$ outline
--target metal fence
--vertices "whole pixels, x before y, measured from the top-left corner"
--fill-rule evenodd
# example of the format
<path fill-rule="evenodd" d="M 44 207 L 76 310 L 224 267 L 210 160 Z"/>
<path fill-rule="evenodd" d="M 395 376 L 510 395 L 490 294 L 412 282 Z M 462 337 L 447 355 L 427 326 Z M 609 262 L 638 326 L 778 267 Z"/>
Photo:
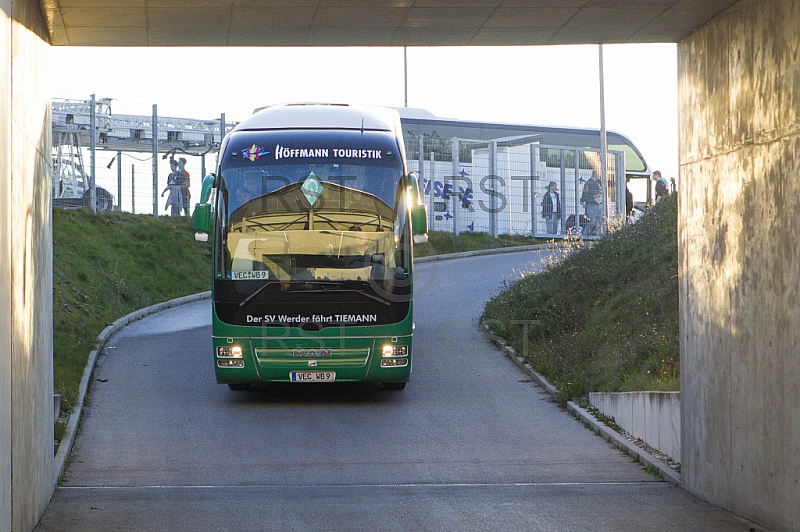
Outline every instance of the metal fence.
<path fill-rule="evenodd" d="M 484 232 L 495 236 L 503 234 L 522 234 L 540 237 L 563 237 L 569 234 L 581 234 L 589 221 L 580 199 L 584 187 L 594 172 L 601 176 L 601 150 L 546 145 L 540 144 L 534 135 L 489 140 L 449 139 L 431 139 L 427 136 L 406 138 L 409 170 L 417 173 L 423 186 L 425 201 L 428 207 L 430 229 L 458 234 L 467 231 Z M 625 214 L 625 167 L 624 152 L 608 151 L 606 180 L 600 179 L 603 200 L 600 205 L 604 232 L 607 222 Z M 551 182 L 555 183 L 562 210 L 554 226 L 548 228 L 542 202 Z"/>
<path fill-rule="evenodd" d="M 204 120 L 158 116 L 157 106 L 153 105 L 150 113 L 138 115 L 111 113 L 111 100 L 105 99 L 96 100 L 93 95 L 89 100 L 54 100 L 52 106 L 53 170 L 53 205 L 82 206 L 158 215 L 169 214 L 172 210 L 166 204 L 170 194 L 169 177 L 173 170 L 170 165 L 171 159 L 185 159 L 185 171 L 189 174 L 188 186 L 179 192 L 191 198 L 188 203 L 193 204 L 199 197 L 203 178 L 214 166 L 222 137 L 235 125 L 226 123 L 224 113 L 217 119 Z"/>
<path fill-rule="evenodd" d="M 584 186 L 595 170 L 600 175 L 600 150 L 540 144 L 536 134 L 485 140 L 440 137 L 435 134 L 406 135 L 406 148 L 410 171 L 416 172 L 423 184 L 431 229 L 456 233 L 471 231 L 493 234 L 523 234 L 541 237 L 559 237 L 580 232 L 586 224 L 586 212 L 579 200 Z M 201 120 L 158 116 L 156 104 L 147 115 L 112 114 L 110 100 L 92 97 L 88 100 L 54 100 L 52 111 L 53 145 L 53 204 L 97 207 L 158 215 L 170 214 L 170 159 L 185 159 L 185 169 L 189 176 L 188 187 L 179 193 L 189 197 L 188 208 L 180 213 L 187 214 L 199 197 L 203 177 L 214 168 L 222 137 L 236 125 L 226 123 L 224 113 L 217 119 Z M 607 178 L 602 181 L 602 212 L 605 222 L 625 213 L 625 161 L 623 152 L 608 151 Z M 561 215 L 554 227 L 548 227 L 543 214 L 542 201 L 551 181 L 556 183 L 561 204 Z M 92 182 L 95 187 L 92 201 Z"/>

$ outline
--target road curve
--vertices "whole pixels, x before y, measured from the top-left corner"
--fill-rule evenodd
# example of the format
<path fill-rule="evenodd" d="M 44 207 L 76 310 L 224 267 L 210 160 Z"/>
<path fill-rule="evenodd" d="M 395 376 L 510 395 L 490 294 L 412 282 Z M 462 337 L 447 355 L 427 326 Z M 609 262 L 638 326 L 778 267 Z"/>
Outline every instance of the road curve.
<path fill-rule="evenodd" d="M 484 301 L 521 272 L 537 268 L 545 251 L 474 257 L 418 265 L 416 280 L 414 369 L 410 385 L 401 392 L 360 385 L 272 385 L 240 393 L 215 384 L 210 355 L 210 302 L 203 301 L 161 312 L 132 324 L 113 337 L 99 359 L 81 430 L 74 447 L 68 471 L 37 531 L 245 530 L 748 530 L 753 526 L 654 477 L 559 409 L 545 394 L 479 334 L 477 323 Z"/>

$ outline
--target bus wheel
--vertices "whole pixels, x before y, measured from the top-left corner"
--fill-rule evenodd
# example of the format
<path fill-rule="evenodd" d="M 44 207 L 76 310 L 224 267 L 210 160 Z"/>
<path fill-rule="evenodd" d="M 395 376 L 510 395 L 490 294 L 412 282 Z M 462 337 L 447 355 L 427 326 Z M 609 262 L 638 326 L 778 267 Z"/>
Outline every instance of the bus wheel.
<path fill-rule="evenodd" d="M 407 383 L 403 382 L 383 382 L 381 387 L 385 390 L 403 390 L 405 387 Z"/>
<path fill-rule="evenodd" d="M 248 383 L 229 383 L 228 385 L 231 390 L 236 391 L 245 391 L 250 389 L 250 384 Z"/>

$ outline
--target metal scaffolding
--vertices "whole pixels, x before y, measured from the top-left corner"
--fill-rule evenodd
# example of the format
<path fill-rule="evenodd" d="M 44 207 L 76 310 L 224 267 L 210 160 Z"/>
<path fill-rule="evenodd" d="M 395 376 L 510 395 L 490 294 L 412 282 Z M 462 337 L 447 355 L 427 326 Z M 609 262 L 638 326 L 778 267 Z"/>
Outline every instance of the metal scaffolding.
<path fill-rule="evenodd" d="M 102 210 L 120 208 L 122 189 L 121 154 L 150 154 L 152 161 L 153 193 L 153 214 L 158 216 L 158 154 L 170 155 L 183 154 L 202 158 L 201 173 L 205 174 L 205 155 L 218 152 L 222 138 L 237 124 L 225 122 L 225 115 L 209 120 L 158 116 L 155 104 L 151 115 L 113 114 L 111 108 L 112 98 L 95 99 L 93 94 L 89 100 L 54 99 L 52 103 L 53 175 L 53 191 L 54 205 L 84 206 Z M 117 152 L 107 168 L 116 160 L 118 167 L 118 181 L 116 205 L 110 192 L 97 186 L 94 171 L 97 150 Z M 84 165 L 84 148 L 89 148 L 89 165 Z M 131 205 L 136 204 L 131 190 Z"/>

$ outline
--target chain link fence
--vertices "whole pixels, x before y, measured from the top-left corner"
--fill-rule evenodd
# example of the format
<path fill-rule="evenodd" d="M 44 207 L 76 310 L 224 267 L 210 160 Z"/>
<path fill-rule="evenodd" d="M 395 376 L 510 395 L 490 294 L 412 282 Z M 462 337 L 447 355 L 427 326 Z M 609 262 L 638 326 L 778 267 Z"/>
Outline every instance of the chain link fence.
<path fill-rule="evenodd" d="M 581 202 L 581 195 L 593 172 L 602 175 L 600 150 L 540 144 L 535 135 L 524 135 L 493 140 L 445 139 L 429 135 L 405 137 L 409 171 L 417 173 L 423 186 L 425 201 L 428 207 L 430 229 L 458 234 L 465 231 L 484 232 L 495 236 L 503 234 L 523 234 L 538 237 L 563 237 L 570 234 L 581 235 L 589 221 L 586 205 Z M 608 151 L 606 180 L 598 180 L 602 195 L 599 205 L 604 231 L 608 221 L 625 215 L 625 154 L 621 151 Z"/>
<path fill-rule="evenodd" d="M 455 233 L 470 231 L 493 234 L 524 234 L 539 237 L 563 237 L 570 234 L 580 234 L 588 223 L 586 206 L 581 203 L 581 193 L 594 172 L 601 174 L 600 150 L 541 144 L 538 134 L 526 134 L 487 140 L 439 137 L 435 132 L 430 134 L 405 134 L 409 171 L 416 172 L 423 186 L 425 200 L 428 207 L 430 229 Z M 226 123 L 224 113 L 217 119 L 201 120 L 158 116 L 156 104 L 139 115 L 111 113 L 111 100 L 92 98 L 88 100 L 54 100 L 52 116 L 53 132 L 53 201 L 55 205 L 82 206 L 158 215 L 173 214 L 188 215 L 199 197 L 204 175 L 213 171 L 222 137 L 236 125 Z M 600 180 L 602 192 L 601 213 L 603 223 L 625 214 L 625 152 L 608 151 L 606 180 Z M 182 164 L 181 181 L 175 182 L 176 168 L 170 164 L 173 160 Z M 92 203 L 92 182 L 95 186 Z"/>
<path fill-rule="evenodd" d="M 143 107 L 141 115 L 111 113 L 111 99 L 96 100 L 93 95 L 89 100 L 52 100 L 52 119 L 53 168 L 52 177 L 53 204 L 59 206 L 94 207 L 100 210 L 117 210 L 158 215 L 172 214 L 172 204 L 180 204 L 179 214 L 188 215 L 199 197 L 203 177 L 213 170 L 222 137 L 235 125 L 226 123 L 224 113 L 217 119 L 203 120 L 159 116 L 156 104 L 149 110 Z M 171 164 L 173 160 L 184 170 L 179 172 Z"/>

